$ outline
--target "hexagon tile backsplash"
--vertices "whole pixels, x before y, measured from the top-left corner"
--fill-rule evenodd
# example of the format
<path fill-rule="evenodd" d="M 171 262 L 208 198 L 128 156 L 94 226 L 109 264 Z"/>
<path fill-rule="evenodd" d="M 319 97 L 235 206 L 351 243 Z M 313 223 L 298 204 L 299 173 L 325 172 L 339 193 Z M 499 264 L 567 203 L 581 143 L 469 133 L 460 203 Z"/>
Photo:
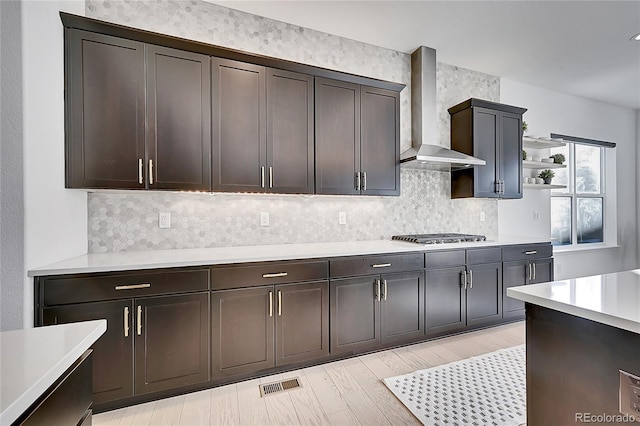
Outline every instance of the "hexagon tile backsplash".
<path fill-rule="evenodd" d="M 96 192 L 88 193 L 88 252 L 115 252 L 133 250 L 210 247 L 307 242 L 385 239 L 395 234 L 426 232 L 463 232 L 484 234 L 490 237 L 497 235 L 497 200 L 450 200 L 450 176 L 446 173 L 403 169 L 401 175 L 401 197 L 387 197 L 203 193 L 160 192 L 156 191 Z M 407 84 L 401 95 L 401 151 L 411 146 L 410 55 L 360 42 L 238 11 L 204 1 L 146 0 L 132 1 L 110 0 L 86 0 L 86 16 L 134 27 L 337 70 Z M 470 97 L 499 101 L 499 78 L 438 62 L 437 80 L 438 140 L 433 142 L 449 147 L 449 121 L 448 108 Z M 159 212 L 171 212 L 171 229 L 158 229 Z M 258 217 L 261 211 L 270 212 L 270 227 L 261 227 Z M 338 225 L 338 212 L 346 212 L 347 225 Z M 479 211 L 485 211 L 486 222 L 479 222 Z"/>
<path fill-rule="evenodd" d="M 497 223 L 491 219 L 497 217 L 497 202 L 490 200 L 451 200 L 448 193 L 449 173 L 414 170 L 402 170 L 402 196 L 396 197 L 250 194 L 155 192 L 89 192 L 89 216 L 88 220 L 89 252 L 113 252 L 139 250 L 214 247 L 290 243 L 385 239 L 395 234 L 427 232 L 460 232 L 484 234 L 494 238 L 497 233 Z M 159 212 L 171 212 L 171 228 L 161 230 L 158 226 Z M 259 212 L 270 212 L 270 227 L 260 227 Z M 338 212 L 346 212 L 347 225 L 338 225 Z M 484 211 L 488 219 L 484 222 L 479 222 L 479 211 Z"/>

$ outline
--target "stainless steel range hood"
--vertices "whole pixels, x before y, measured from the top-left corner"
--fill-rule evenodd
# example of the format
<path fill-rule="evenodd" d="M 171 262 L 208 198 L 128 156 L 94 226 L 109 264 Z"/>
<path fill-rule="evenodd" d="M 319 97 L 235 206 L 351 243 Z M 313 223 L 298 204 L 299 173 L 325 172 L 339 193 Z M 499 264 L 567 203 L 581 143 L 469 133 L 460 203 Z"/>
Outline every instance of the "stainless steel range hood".
<path fill-rule="evenodd" d="M 437 139 L 436 81 L 436 50 L 421 45 L 411 56 L 411 74 L 412 142 L 412 147 L 401 154 L 401 165 L 406 168 L 415 168 L 444 171 L 481 165 L 485 165 L 486 161 L 435 144 Z"/>

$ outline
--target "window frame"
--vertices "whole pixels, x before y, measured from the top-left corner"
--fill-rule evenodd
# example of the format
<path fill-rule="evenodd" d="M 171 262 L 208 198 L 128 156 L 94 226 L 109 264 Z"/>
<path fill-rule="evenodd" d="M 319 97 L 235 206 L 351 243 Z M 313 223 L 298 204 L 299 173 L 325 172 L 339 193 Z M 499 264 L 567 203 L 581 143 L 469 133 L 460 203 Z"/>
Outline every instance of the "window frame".
<path fill-rule="evenodd" d="M 607 243 L 609 230 L 607 212 L 607 158 L 607 151 L 605 146 L 594 145 L 590 144 L 582 144 L 576 141 L 566 141 L 568 152 L 568 157 L 566 163 L 568 171 L 567 176 L 567 187 L 563 189 L 553 189 L 550 194 L 552 198 L 570 198 L 571 212 L 571 239 L 570 244 L 557 244 L 552 241 L 554 249 L 560 248 L 565 249 L 586 249 L 595 246 L 601 246 Z M 577 193 L 576 188 L 576 174 L 577 170 L 576 163 L 576 145 L 582 145 L 600 149 L 600 172 L 599 193 Z M 578 242 L 578 199 L 602 199 L 602 241 L 596 242 Z"/>

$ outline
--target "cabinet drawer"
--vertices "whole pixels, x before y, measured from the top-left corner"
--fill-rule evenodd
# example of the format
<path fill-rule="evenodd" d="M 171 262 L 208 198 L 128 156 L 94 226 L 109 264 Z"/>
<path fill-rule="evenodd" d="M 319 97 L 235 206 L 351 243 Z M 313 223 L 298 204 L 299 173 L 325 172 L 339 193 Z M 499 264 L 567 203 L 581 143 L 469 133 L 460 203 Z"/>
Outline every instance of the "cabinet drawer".
<path fill-rule="evenodd" d="M 42 282 L 43 300 L 45 306 L 128 298 L 145 296 L 208 290 L 209 284 L 209 269 L 204 269 L 174 271 L 168 270 L 144 273 L 137 272 L 133 273 L 102 274 L 68 277 L 45 278 Z"/>
<path fill-rule="evenodd" d="M 553 249 L 551 244 L 545 243 L 537 244 L 517 245 L 505 247 L 502 248 L 502 260 L 505 261 L 524 260 L 531 259 L 552 258 L 553 254 Z"/>
<path fill-rule="evenodd" d="M 423 253 L 409 253 L 407 254 L 379 255 L 373 256 L 357 256 L 338 259 L 330 261 L 330 273 L 331 277 L 353 276 L 417 270 L 424 268 L 424 258 Z"/>
<path fill-rule="evenodd" d="M 434 251 L 425 253 L 425 261 L 427 269 L 442 268 L 465 265 L 466 261 L 465 250 L 455 250 L 453 251 Z"/>
<path fill-rule="evenodd" d="M 470 249 L 466 251 L 466 263 L 470 265 L 479 264 L 493 263 L 497 262 L 501 262 L 502 258 L 502 252 L 500 247 L 490 247 L 492 248 Z"/>
<path fill-rule="evenodd" d="M 328 261 L 313 261 L 309 262 L 268 262 L 220 267 L 211 268 L 211 277 L 212 289 L 217 290 L 238 288 L 262 285 L 288 283 L 319 280 L 326 280 L 328 277 Z"/>

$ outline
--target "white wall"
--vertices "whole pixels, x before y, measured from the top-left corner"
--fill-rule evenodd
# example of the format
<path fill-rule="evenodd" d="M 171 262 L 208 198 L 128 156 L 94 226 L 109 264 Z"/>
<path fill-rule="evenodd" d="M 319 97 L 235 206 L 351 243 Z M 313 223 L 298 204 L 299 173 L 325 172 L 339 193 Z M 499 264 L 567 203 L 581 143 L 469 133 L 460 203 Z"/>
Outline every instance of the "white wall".
<path fill-rule="evenodd" d="M 64 189 L 64 111 L 63 28 L 59 15 L 60 10 L 84 16 L 84 1 L 28 1 L 22 0 L 22 22 L 23 114 L 24 166 L 24 286 L 23 299 L 14 303 L 22 303 L 24 307 L 24 327 L 33 325 L 33 280 L 26 276 L 27 270 L 87 252 L 87 192 Z"/>
<path fill-rule="evenodd" d="M 608 183 L 615 186 L 616 204 L 610 210 L 615 216 L 613 223 L 616 228 L 617 246 L 595 250 L 587 250 L 554 253 L 556 265 L 556 278 L 560 279 L 635 268 L 638 264 L 637 250 L 636 163 L 638 137 L 636 133 L 638 114 L 633 110 L 503 79 L 501 83 L 501 102 L 529 108 L 524 117 L 529 126 L 528 134 L 548 136 L 550 132 L 614 142 L 618 145 L 614 151 L 607 150 L 609 178 Z M 550 196 L 548 191 L 526 190 L 522 200 L 499 201 L 499 233 L 531 236 L 538 235 L 550 236 Z M 533 221 L 533 211 L 540 212 L 540 221 Z"/>

